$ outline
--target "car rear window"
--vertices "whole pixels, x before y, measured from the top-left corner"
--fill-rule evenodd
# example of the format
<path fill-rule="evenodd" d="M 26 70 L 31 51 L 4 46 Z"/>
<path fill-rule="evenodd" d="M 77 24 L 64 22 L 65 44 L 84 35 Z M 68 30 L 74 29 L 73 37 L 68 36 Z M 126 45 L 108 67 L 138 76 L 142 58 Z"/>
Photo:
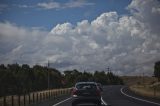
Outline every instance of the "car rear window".
<path fill-rule="evenodd" d="M 96 89 L 96 85 L 94 84 L 77 84 L 76 87 L 78 89 Z"/>

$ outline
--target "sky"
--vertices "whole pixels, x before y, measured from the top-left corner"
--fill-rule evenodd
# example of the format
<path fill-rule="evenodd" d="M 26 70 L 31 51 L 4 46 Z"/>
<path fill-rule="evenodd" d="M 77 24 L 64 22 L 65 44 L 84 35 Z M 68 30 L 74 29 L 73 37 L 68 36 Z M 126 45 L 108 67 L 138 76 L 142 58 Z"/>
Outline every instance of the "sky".
<path fill-rule="evenodd" d="M 158 0 L 109 0 L 33 0 L 1 0 L 0 3 L 0 64 L 11 64 L 15 63 L 24 64 L 28 64 L 32 66 L 36 64 L 46 66 L 48 61 L 49 61 L 51 67 L 54 67 L 60 70 L 65 71 L 63 70 L 77 69 L 81 71 L 85 71 L 94 72 L 95 70 L 106 71 L 109 66 L 114 74 L 121 75 L 142 75 L 142 73 L 152 76 L 154 69 L 154 63 L 160 60 L 160 11 L 160 1 Z"/>

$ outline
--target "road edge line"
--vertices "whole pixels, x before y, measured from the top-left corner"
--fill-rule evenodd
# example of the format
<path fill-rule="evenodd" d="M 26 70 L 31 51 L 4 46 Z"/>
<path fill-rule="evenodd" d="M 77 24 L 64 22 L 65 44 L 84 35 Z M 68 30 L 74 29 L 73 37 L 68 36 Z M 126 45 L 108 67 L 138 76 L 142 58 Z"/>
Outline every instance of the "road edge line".
<path fill-rule="evenodd" d="M 68 100 L 72 98 L 71 96 L 70 98 L 68 98 L 55 104 L 51 106 L 56 106 L 62 103 L 67 101 Z"/>
<path fill-rule="evenodd" d="M 120 90 L 122 94 L 128 97 L 141 101 L 153 104 L 158 105 L 160 106 L 160 104 L 155 102 L 150 101 L 143 99 L 132 96 L 129 95 L 123 92 L 123 89 L 126 87 L 122 87 Z"/>

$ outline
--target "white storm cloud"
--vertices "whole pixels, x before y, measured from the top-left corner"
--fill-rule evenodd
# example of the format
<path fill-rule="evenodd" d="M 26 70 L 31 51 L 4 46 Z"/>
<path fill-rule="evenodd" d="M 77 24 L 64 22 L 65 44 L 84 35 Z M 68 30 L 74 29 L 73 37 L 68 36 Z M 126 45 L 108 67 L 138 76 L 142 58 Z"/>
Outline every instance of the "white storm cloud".
<path fill-rule="evenodd" d="M 148 75 L 152 75 L 154 62 L 160 60 L 160 39 L 159 35 L 160 31 L 160 24 L 158 20 L 160 17 L 159 12 L 159 8 L 160 2 L 155 0 L 147 0 L 141 1 L 137 0 L 133 0 L 127 8 L 131 13 L 130 15 L 119 16 L 117 12 L 109 12 L 103 13 L 93 21 L 83 20 L 75 25 L 68 22 L 61 24 L 56 25 L 50 32 L 48 32 L 36 29 L 28 29 L 24 27 L 20 27 L 14 24 L 8 22 L 0 23 L 0 63 L 5 63 L 5 64 L 17 62 L 22 63 L 27 63 L 31 65 L 39 63 L 44 65 L 49 60 L 53 66 L 63 70 L 77 68 L 75 69 L 92 71 L 99 70 L 105 70 L 107 66 L 111 67 L 115 73 L 123 75 L 138 75 L 144 72 Z"/>

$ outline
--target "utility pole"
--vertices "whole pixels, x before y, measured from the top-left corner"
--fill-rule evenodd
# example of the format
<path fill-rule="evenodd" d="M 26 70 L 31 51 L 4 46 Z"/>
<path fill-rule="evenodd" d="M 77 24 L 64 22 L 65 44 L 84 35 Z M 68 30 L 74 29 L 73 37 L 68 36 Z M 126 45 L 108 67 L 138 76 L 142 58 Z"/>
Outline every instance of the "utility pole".
<path fill-rule="evenodd" d="M 48 61 L 47 67 L 48 75 L 48 89 L 50 89 L 50 78 L 49 65 L 49 59 Z"/>
<path fill-rule="evenodd" d="M 110 70 L 109 66 L 108 65 L 108 67 L 107 69 L 109 74 Z"/>

